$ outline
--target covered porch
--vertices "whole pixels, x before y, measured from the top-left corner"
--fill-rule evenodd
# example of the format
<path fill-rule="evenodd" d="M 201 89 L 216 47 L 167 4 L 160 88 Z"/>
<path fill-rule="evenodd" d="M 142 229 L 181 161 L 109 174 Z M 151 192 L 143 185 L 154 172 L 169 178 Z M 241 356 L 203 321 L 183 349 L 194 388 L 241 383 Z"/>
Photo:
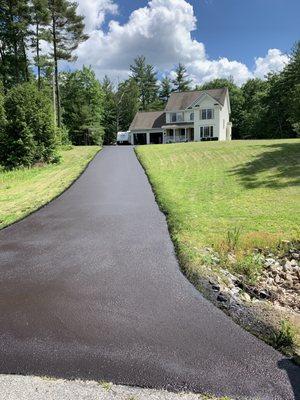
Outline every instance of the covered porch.
<path fill-rule="evenodd" d="M 164 126 L 163 143 L 176 143 L 194 141 L 194 129 L 193 125 L 189 125 L 183 126 L 171 125 L 173 126 Z"/>

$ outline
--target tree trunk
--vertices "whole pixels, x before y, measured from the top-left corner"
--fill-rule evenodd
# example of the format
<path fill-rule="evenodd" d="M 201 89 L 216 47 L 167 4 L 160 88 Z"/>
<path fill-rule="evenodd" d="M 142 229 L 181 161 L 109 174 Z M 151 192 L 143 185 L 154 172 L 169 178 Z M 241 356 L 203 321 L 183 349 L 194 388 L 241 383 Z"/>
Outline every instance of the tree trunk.
<path fill-rule="evenodd" d="M 14 25 L 13 14 L 12 6 L 12 2 L 10 1 L 9 5 L 10 19 L 12 27 L 13 45 L 14 59 L 14 63 L 15 75 L 16 83 L 19 83 L 19 68 L 18 51 L 16 33 L 16 29 Z"/>
<path fill-rule="evenodd" d="M 28 83 L 29 80 L 29 75 L 28 64 L 26 52 L 24 37 L 22 39 L 22 48 L 24 60 L 24 68 L 25 78 Z"/>
<path fill-rule="evenodd" d="M 40 23 L 36 22 L 36 60 L 37 64 L 38 82 L 38 88 L 40 91 L 41 87 L 41 74 L 40 61 L 40 57 L 39 40 L 39 24 Z"/>
<path fill-rule="evenodd" d="M 53 12 L 52 13 L 52 24 L 53 44 L 54 65 L 55 86 L 56 102 L 56 107 L 57 125 L 60 129 L 61 124 L 60 95 L 59 87 L 58 74 L 58 69 L 57 48 L 57 40 L 56 33 L 55 16 Z"/>
<path fill-rule="evenodd" d="M 7 76 L 6 69 L 6 64 L 5 53 L 4 49 L 0 47 L 0 54 L 2 66 L 3 69 L 2 74 L 2 79 L 4 91 L 6 91 Z"/>

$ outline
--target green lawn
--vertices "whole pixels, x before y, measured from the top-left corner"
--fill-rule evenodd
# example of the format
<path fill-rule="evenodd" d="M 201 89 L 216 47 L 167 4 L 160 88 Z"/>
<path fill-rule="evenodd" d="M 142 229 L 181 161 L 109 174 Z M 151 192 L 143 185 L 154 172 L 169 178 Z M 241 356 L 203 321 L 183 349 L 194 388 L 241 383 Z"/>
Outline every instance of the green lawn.
<path fill-rule="evenodd" d="M 6 172 L 0 169 L 0 229 L 20 219 L 45 204 L 58 195 L 72 183 L 80 174 L 89 162 L 99 150 L 99 146 L 92 146 L 86 147 L 82 146 L 78 146 L 68 150 L 61 151 L 62 160 L 60 164 L 56 164 L 39 166 L 28 169 L 22 169 Z"/>
<path fill-rule="evenodd" d="M 167 214 L 172 236 L 180 251 L 189 261 L 197 259 L 203 246 L 211 246 L 217 250 L 221 250 L 228 241 L 228 236 L 238 230 L 238 246 L 242 251 L 258 246 L 272 246 L 282 239 L 299 239 L 300 213 L 300 173 L 299 169 L 300 155 L 300 139 L 294 140 L 279 140 L 212 142 L 143 146 L 136 148 L 137 154 L 149 177 L 161 207 Z"/>

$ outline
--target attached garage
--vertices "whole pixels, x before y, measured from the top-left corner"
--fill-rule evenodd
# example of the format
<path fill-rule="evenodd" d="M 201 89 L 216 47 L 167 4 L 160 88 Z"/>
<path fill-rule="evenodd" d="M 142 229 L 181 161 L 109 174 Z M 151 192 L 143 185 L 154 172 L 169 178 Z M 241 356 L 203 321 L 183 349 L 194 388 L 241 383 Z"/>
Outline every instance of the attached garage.
<path fill-rule="evenodd" d="M 155 144 L 159 144 L 163 143 L 163 129 L 162 127 L 165 123 L 165 111 L 159 111 L 157 112 L 138 112 L 135 117 L 129 129 L 132 135 L 132 145 Z"/>
<path fill-rule="evenodd" d="M 162 144 L 163 142 L 163 132 L 150 132 L 150 144 Z"/>
<path fill-rule="evenodd" d="M 147 133 L 145 132 L 143 133 L 133 133 L 133 145 L 143 145 L 147 144 Z"/>

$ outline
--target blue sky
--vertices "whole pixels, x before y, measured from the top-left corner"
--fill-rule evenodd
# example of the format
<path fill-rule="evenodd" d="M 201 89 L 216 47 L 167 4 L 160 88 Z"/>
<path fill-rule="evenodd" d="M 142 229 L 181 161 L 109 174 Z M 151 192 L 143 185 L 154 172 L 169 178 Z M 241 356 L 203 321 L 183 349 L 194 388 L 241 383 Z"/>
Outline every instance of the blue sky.
<path fill-rule="evenodd" d="M 265 54 L 269 48 L 277 48 L 285 52 L 289 52 L 294 42 L 300 39 L 300 0 L 188 0 L 193 6 L 198 21 L 197 29 L 192 35 L 206 45 L 207 53 L 211 58 L 226 57 L 244 62 L 251 68 L 253 64 L 254 57 Z M 132 11 L 147 4 L 147 0 L 119 0 L 120 14 L 116 19 L 125 23 Z"/>
<path fill-rule="evenodd" d="M 147 0 L 93 0 L 92 5 L 90 0 L 79 0 L 80 12 L 86 15 L 89 33 L 91 37 L 79 50 L 79 65 L 87 61 L 95 68 L 99 77 L 109 72 L 114 76 L 122 78 L 127 75 L 130 60 L 140 54 L 145 54 L 149 62 L 153 63 L 162 74 L 171 74 L 175 64 L 180 61 L 186 64 L 195 81 L 200 82 L 219 76 L 233 76 L 239 84 L 253 76 L 263 77 L 265 73 L 282 69 L 287 59 L 285 54 L 289 52 L 295 41 L 300 39 L 300 0 Z"/>

